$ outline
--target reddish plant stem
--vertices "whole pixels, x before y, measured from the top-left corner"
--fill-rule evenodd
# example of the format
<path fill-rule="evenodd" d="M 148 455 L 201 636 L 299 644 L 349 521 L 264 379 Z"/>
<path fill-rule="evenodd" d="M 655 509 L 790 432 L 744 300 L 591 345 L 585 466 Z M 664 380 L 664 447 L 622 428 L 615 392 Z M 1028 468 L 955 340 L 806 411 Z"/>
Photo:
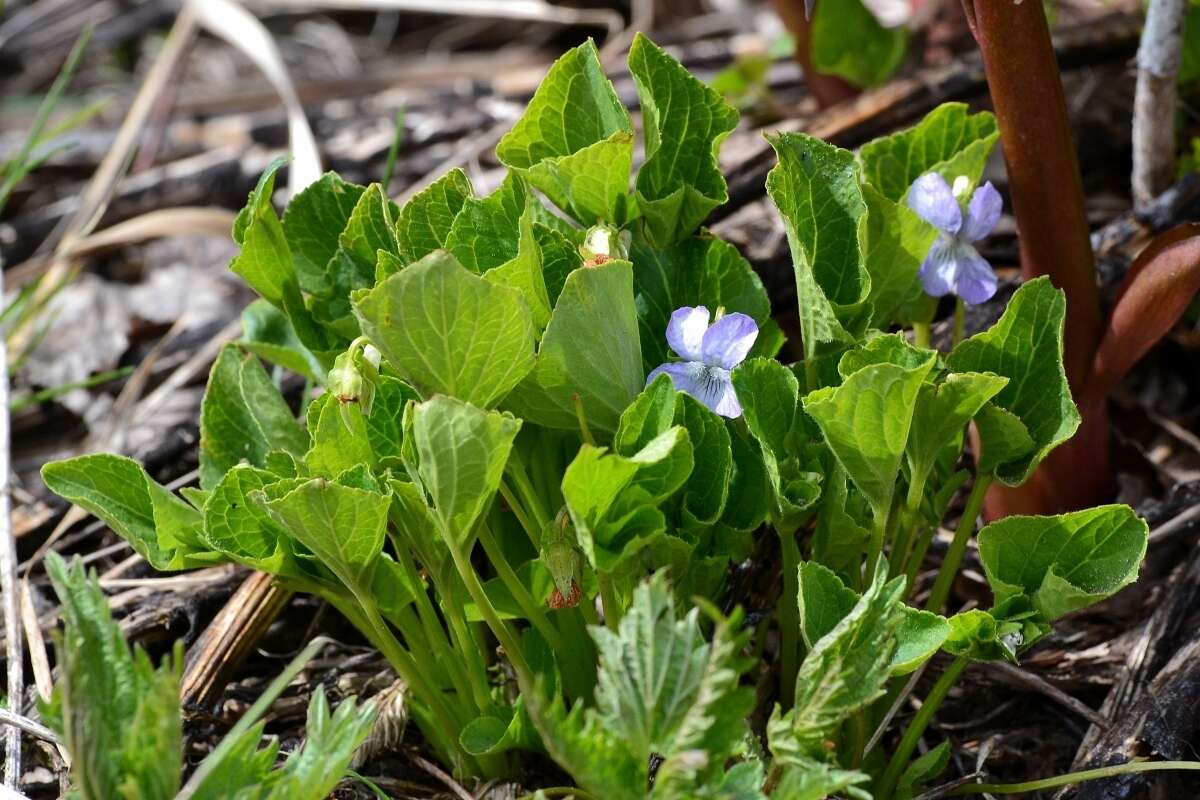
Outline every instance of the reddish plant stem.
<path fill-rule="evenodd" d="M 1084 420 L 1075 436 L 1051 455 L 1027 485 L 1015 490 L 998 486 L 989 494 L 986 508 L 989 519 L 1016 513 L 1051 513 L 1103 501 L 1112 489 L 1106 401 L 1089 395 L 1086 385 L 1103 328 L 1093 251 L 1090 245 L 1080 170 L 1071 130 L 1065 96 L 1042 3 L 1005 0 L 964 0 L 964 9 L 981 51 L 1006 161 L 1013 210 L 1017 225 L 1024 279 L 1046 274 L 1066 294 L 1067 306 L 1063 365 Z"/>
<path fill-rule="evenodd" d="M 1087 377 L 1100 338 L 1102 325 L 1094 261 L 1086 219 L 1082 184 L 1064 93 L 1042 3 L 1007 0 L 965 0 L 982 55 L 1001 135 L 1000 139 L 1008 167 L 1009 186 L 1019 234 L 1023 276 L 1027 279 L 1046 274 L 1067 296 L 1065 367 L 1072 386 L 1078 388 Z"/>
<path fill-rule="evenodd" d="M 859 95 L 859 90 L 839 77 L 818 72 L 812 65 L 810 43 L 811 24 L 805 13 L 804 0 L 771 0 L 774 9 L 795 40 L 795 58 L 802 68 L 807 86 L 821 108 L 825 108 Z"/>

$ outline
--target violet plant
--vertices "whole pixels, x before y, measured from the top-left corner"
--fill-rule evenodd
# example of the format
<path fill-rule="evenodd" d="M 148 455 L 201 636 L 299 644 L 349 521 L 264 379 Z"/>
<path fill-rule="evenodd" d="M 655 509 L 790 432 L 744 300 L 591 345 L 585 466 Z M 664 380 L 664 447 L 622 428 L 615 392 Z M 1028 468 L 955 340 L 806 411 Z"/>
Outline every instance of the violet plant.
<path fill-rule="evenodd" d="M 999 214 L 994 191 L 977 185 L 998 133 L 992 116 L 949 103 L 916 126 L 849 152 L 800 133 L 769 137 L 780 159 L 766 185 L 787 229 L 794 265 L 804 361 L 787 366 L 774 358 L 785 341 L 760 280 L 736 248 L 698 227 L 728 197 L 715 155 L 738 115 L 664 51 L 639 35 L 628 58 L 641 103 L 645 160 L 634 173 L 634 126 L 589 42 L 557 61 L 496 153 L 509 172 L 493 194 L 477 198 L 465 174 L 455 169 L 397 208 L 382 191 L 327 175 L 292 199 L 281 220 L 270 204 L 278 162 L 263 175 L 232 231 L 242 250 L 230 267 L 263 297 L 245 312 L 245 339 L 223 350 L 211 372 L 201 411 L 200 486 L 173 495 L 130 459 L 95 454 L 48 465 L 42 473 L 49 488 L 100 517 L 160 571 L 238 562 L 327 600 L 381 652 L 408 686 L 412 719 L 439 759 L 461 777 L 512 777 L 526 751 L 551 755 L 591 798 L 911 797 L 947 765 L 947 745 L 910 762 L 916 744 L 953 681 L 972 660 L 1016 660 L 1064 614 L 1101 600 L 1135 579 L 1146 546 L 1147 526 L 1123 505 L 1053 517 L 1010 517 L 978 532 L 979 557 L 995 597 L 994 607 L 942 616 L 989 484 L 1020 485 L 1079 424 L 1062 366 L 1063 295 L 1042 278 L 1021 287 L 996 325 L 939 354 L 925 345 L 937 302 L 925 289 L 946 286 L 974 301 L 989 280 L 973 247 Z M 781 543 L 783 588 L 774 622 L 779 644 L 714 609 L 727 598 L 726 572 L 772 535 Z M 901 680 L 941 651 L 955 658 L 904 732 L 873 737 Z M 915 579 L 954 495 L 972 485 L 952 543 L 926 596 Z M 777 662 L 776 710 L 765 732 L 750 730 L 751 679 L 765 676 L 761 653 Z M 260 359 L 326 388 L 302 398 L 302 422 Z M 983 444 L 973 460 L 963 455 L 969 425 Z M 935 203 L 917 201 L 932 186 Z"/>

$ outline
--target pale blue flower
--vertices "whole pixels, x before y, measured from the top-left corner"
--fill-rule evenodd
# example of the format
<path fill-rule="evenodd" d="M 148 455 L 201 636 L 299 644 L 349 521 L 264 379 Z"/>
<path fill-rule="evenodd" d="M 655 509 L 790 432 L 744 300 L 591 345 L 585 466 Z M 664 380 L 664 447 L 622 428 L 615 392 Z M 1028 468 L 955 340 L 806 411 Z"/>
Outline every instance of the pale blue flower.
<path fill-rule="evenodd" d="M 953 293 L 969 304 L 984 303 L 996 293 L 997 279 L 991 267 L 975 248 L 975 244 L 992 232 L 1001 215 L 1002 200 L 997 190 L 988 182 L 977 188 L 971 197 L 964 215 L 955 192 L 938 173 L 929 173 L 915 180 L 907 196 L 908 206 L 923 219 L 941 232 L 930 249 L 920 269 L 919 276 L 925 292 L 935 298 Z M 964 185 L 967 179 L 959 178 Z"/>
<path fill-rule="evenodd" d="M 670 376 L 677 390 L 691 395 L 715 413 L 730 418 L 741 417 L 742 410 L 731 381 L 731 371 L 746 358 L 758 335 L 758 326 L 751 317 L 741 313 L 732 313 L 722 316 L 710 325 L 710 313 L 705 306 L 679 308 L 672 314 L 665 337 L 671 349 L 684 361 L 665 363 L 654 369 L 647 378 L 647 385 L 662 372 Z"/>

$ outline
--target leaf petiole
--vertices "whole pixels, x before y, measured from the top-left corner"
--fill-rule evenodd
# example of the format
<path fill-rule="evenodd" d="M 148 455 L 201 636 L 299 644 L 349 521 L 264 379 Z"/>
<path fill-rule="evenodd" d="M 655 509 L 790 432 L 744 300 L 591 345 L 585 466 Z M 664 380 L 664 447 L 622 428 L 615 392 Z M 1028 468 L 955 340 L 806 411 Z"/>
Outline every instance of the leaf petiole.
<path fill-rule="evenodd" d="M 926 610 L 939 612 L 947 600 L 953 583 L 978 517 L 982 509 L 986 494 L 993 480 L 990 475 L 978 475 L 969 495 L 950 547 L 940 568 L 929 598 L 926 604 Z"/>
<path fill-rule="evenodd" d="M 970 662 L 967 658 L 960 656 L 955 659 L 941 675 L 906 730 L 883 775 L 874 794 L 881 800 L 891 800 L 898 781 L 922 735 L 949 691 Z"/>
<path fill-rule="evenodd" d="M 1017 783 L 1001 784 L 969 784 L 951 789 L 945 796 L 961 796 L 986 793 L 1003 794 L 1016 794 L 1043 790 L 1110 777 L 1148 772 L 1175 770 L 1188 771 L 1200 771 L 1200 761 L 1147 761 L 1135 760 L 1121 764 L 1070 773 L 1049 778 Z"/>

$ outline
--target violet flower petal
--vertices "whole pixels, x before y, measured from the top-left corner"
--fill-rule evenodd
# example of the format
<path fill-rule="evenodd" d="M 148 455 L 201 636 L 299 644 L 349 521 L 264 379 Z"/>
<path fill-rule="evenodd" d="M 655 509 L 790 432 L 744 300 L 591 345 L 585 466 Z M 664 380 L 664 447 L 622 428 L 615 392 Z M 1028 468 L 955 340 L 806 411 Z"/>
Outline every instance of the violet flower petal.
<path fill-rule="evenodd" d="M 959 244 L 957 261 L 958 267 L 954 292 L 968 304 L 976 305 L 985 302 L 995 295 L 997 288 L 997 277 L 989 264 L 973 247 Z"/>
<path fill-rule="evenodd" d="M 919 272 L 919 276 L 924 292 L 933 297 L 941 297 L 954 291 L 958 270 L 958 247 L 955 239 L 945 236 L 939 236 L 928 252 Z"/>
<path fill-rule="evenodd" d="M 998 223 L 1002 210 L 1003 202 L 999 193 L 990 181 L 976 189 L 968 205 L 966 214 L 959 232 L 959 238 L 967 242 L 976 242 L 989 235 Z"/>
<path fill-rule="evenodd" d="M 718 366 L 728 370 L 734 368 L 744 360 L 750 351 L 758 335 L 758 326 L 752 318 L 744 314 L 735 312 L 725 315 L 712 324 L 703 335 L 701 347 L 702 361 L 709 366 Z"/>
<path fill-rule="evenodd" d="M 951 188 L 939 173 L 929 173 L 918 178 L 912 185 L 907 196 L 907 205 L 923 219 L 944 233 L 951 235 L 957 234 L 962 224 L 962 212 Z"/>
<path fill-rule="evenodd" d="M 681 307 L 672 313 L 666 332 L 666 339 L 671 349 L 680 357 L 689 361 L 702 361 L 702 342 L 709 323 L 710 314 L 707 308 L 703 306 L 696 307 Z"/>
<path fill-rule="evenodd" d="M 652 370 L 647 379 L 647 385 L 660 374 L 668 374 L 677 390 L 688 394 L 719 415 L 735 418 L 741 415 L 742 409 L 737 399 L 728 370 L 718 367 L 710 367 L 698 362 L 668 362 Z"/>

